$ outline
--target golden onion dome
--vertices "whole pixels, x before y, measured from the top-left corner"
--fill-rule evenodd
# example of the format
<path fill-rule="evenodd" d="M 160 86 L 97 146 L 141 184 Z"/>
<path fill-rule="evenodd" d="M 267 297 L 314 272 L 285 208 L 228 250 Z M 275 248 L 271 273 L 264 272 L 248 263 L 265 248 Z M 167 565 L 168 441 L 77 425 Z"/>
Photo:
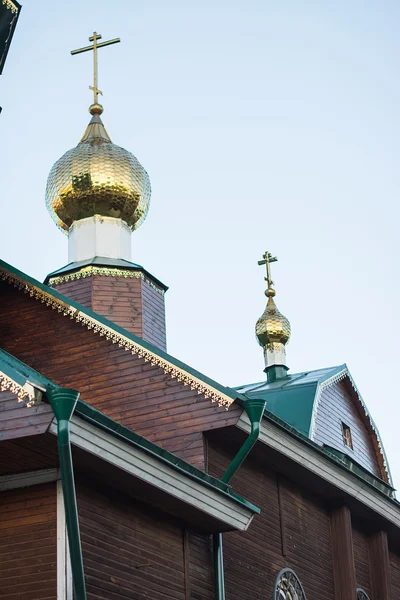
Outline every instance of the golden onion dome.
<path fill-rule="evenodd" d="M 280 313 L 275 304 L 273 297 L 276 292 L 270 288 L 264 293 L 269 297 L 265 311 L 256 323 L 256 334 L 259 344 L 264 347 L 273 343 L 281 343 L 286 345 L 290 338 L 291 330 L 290 323 L 288 319 Z"/>
<path fill-rule="evenodd" d="M 148 174 L 133 154 L 111 142 L 110 138 L 101 120 L 102 106 L 94 103 L 90 108 L 92 118 L 82 138 L 76 147 L 66 152 L 53 166 L 48 177 L 46 191 L 46 205 L 54 221 L 62 231 L 67 232 L 74 221 L 97 215 L 123 219 L 133 231 L 137 229 L 145 219 L 148 211 L 151 194 L 151 188 Z"/>

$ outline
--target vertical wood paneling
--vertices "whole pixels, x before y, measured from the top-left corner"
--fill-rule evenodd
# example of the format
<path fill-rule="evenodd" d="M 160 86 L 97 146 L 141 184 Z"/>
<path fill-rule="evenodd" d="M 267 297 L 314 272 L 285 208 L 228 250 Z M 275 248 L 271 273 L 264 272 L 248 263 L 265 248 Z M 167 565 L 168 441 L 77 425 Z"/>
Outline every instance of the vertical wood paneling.
<path fill-rule="evenodd" d="M 331 512 L 331 526 L 335 592 L 335 596 L 336 600 L 356 600 L 356 579 L 353 552 L 352 527 L 350 511 L 345 505 Z"/>
<path fill-rule="evenodd" d="M 57 579 L 56 530 L 57 524 L 56 501 L 56 483 L 51 483 L 32 487 L 13 490 L 0 493 L 0 599 L 5 600 L 55 600 L 57 591 Z"/>
<path fill-rule="evenodd" d="M 347 383 L 343 380 L 327 388 L 322 392 L 316 415 L 314 439 L 317 443 L 329 445 L 347 454 L 371 472 L 381 478 L 386 479 L 378 460 L 378 451 L 373 439 L 376 437 L 371 428 L 367 426 L 366 419 L 356 401 Z M 353 451 L 344 444 L 342 433 L 342 421 L 350 427 L 353 444 Z"/>
<path fill-rule="evenodd" d="M 363 532 L 358 528 L 353 526 L 352 534 L 353 540 L 354 561 L 355 565 L 356 581 L 357 587 L 362 588 L 370 597 L 372 592 L 371 587 L 371 583 L 369 557 L 369 536 Z"/>
<path fill-rule="evenodd" d="M 280 489 L 278 494 L 277 475 L 266 465 L 249 456 L 234 477 L 234 489 L 261 509 L 261 514 L 256 516 L 245 533 L 227 533 L 223 535 L 226 584 L 226 600 L 248 600 L 273 598 L 274 583 L 280 570 L 286 567 L 293 569 L 302 583 L 308 598 L 315 600 L 334 600 L 333 581 L 332 554 L 330 538 L 330 520 L 329 515 L 324 506 L 309 494 L 303 493 L 298 487 L 284 479 L 280 478 Z M 208 453 L 209 473 L 219 477 L 231 461 L 234 453 L 217 443 L 214 437 L 208 441 Z M 286 556 L 282 555 L 282 540 L 280 510 L 280 497 L 285 528 Z"/>
<path fill-rule="evenodd" d="M 204 453 L 202 432 L 236 423 L 242 409 L 234 403 L 228 411 L 219 407 L 208 398 L 166 374 L 162 370 L 127 352 L 111 341 L 99 336 L 26 295 L 3 283 L 1 289 L 4 309 L 0 315 L 0 334 L 4 348 L 21 360 L 62 386 L 78 389 L 83 400 L 102 411 L 112 418 L 197 466 L 204 468 Z"/>
<path fill-rule="evenodd" d="M 391 583 L 392 595 L 393 600 L 400 600 L 400 555 L 391 550 L 389 557 L 390 563 L 390 579 Z M 379 596 L 376 597 L 379 598 Z"/>
<path fill-rule="evenodd" d="M 82 480 L 78 476 L 77 483 L 77 493 L 83 555 L 88 596 L 88 600 L 102 599 L 113 600 L 148 598 L 152 600 L 185 600 L 183 540 L 183 529 L 179 522 L 174 521 L 159 511 L 154 510 L 115 490 Z"/>
<path fill-rule="evenodd" d="M 372 586 L 371 591 L 371 595 L 372 599 L 379 598 L 379 600 L 392 600 L 391 577 L 387 533 L 383 531 L 379 531 L 370 537 L 369 542 L 369 551 L 371 579 Z M 400 593 L 393 597 L 400 598 Z"/>

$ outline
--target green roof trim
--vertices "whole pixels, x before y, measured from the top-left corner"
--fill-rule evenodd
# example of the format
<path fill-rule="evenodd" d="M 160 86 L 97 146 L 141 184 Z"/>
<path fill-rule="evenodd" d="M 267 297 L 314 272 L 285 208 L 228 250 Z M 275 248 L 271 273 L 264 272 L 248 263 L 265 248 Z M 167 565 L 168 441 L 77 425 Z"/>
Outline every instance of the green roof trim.
<path fill-rule="evenodd" d="M 136 447 L 160 460 L 170 467 L 210 488 L 214 489 L 244 506 L 256 514 L 260 514 L 260 509 L 234 492 L 229 485 L 191 465 L 179 457 L 137 434 L 132 430 L 120 424 L 92 406 L 79 399 L 75 409 L 74 414 L 128 444 Z M 0 348 L 0 370 L 7 369 L 10 377 L 20 385 L 24 385 L 28 380 L 33 386 L 37 385 L 46 391 L 49 386 L 58 389 L 64 389 L 4 350 Z M 46 396 L 42 397 L 47 400 Z"/>
<path fill-rule="evenodd" d="M 275 415 L 267 410 L 265 410 L 263 418 L 273 423 L 310 447 L 329 460 L 334 462 L 354 475 L 372 488 L 379 492 L 394 503 L 397 507 L 400 504 L 394 499 L 393 495 L 395 488 L 369 472 L 360 465 L 358 469 L 353 466 L 359 464 L 352 461 L 354 465 L 350 465 L 348 461 L 344 460 L 337 451 L 332 452 L 331 449 L 325 446 L 321 446 Z"/>
<path fill-rule="evenodd" d="M 76 262 L 72 262 L 57 270 L 52 272 L 46 276 L 44 283 L 46 286 L 51 278 L 56 277 L 77 271 L 85 267 L 90 266 L 106 267 L 124 269 L 136 271 L 141 271 L 148 277 L 158 284 L 165 292 L 169 288 L 157 278 L 155 277 L 141 265 L 122 259 L 113 259 L 105 257 L 99 257 L 97 256 L 93 258 Z"/>
<path fill-rule="evenodd" d="M 216 489 L 225 495 L 245 506 L 253 512 L 259 514 L 261 510 L 231 490 L 231 486 L 206 473 L 191 465 L 182 459 L 168 451 L 165 450 L 141 436 L 137 434 L 132 430 L 118 423 L 103 413 L 92 407 L 83 401 L 79 400 L 74 414 L 96 425 L 111 435 L 143 450 L 148 453 L 162 460 L 175 469 L 209 487 Z"/>
<path fill-rule="evenodd" d="M 117 334 L 131 341 L 136 345 L 153 354 L 187 374 L 192 376 L 217 392 L 230 399 L 230 403 L 236 400 L 241 394 L 232 388 L 227 387 L 220 384 L 155 346 L 122 328 L 106 318 L 71 299 L 61 294 L 56 290 L 38 281 L 0 259 L 0 279 L 1 277 L 1 270 L 8 272 L 17 279 L 21 280 L 26 284 L 36 288 L 45 294 L 67 306 L 74 308 L 80 314 L 85 315 L 103 325 Z"/>

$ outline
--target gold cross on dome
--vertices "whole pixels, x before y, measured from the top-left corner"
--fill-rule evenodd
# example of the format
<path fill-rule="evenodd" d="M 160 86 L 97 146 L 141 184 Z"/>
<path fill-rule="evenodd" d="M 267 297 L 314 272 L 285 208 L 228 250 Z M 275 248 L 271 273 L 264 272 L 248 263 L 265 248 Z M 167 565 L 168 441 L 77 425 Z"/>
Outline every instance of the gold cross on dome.
<path fill-rule="evenodd" d="M 120 38 L 116 38 L 105 42 L 98 43 L 96 42 L 102 38 L 101 34 L 97 34 L 95 31 L 89 39 L 90 42 L 93 42 L 93 45 L 84 47 L 71 51 L 71 55 L 77 54 L 93 50 L 94 67 L 93 68 L 94 71 L 93 86 L 89 86 L 89 89 L 93 91 L 94 95 L 94 104 L 98 104 L 98 95 L 103 93 L 97 88 L 97 75 L 98 71 L 97 64 L 97 50 L 98 48 L 106 46 L 120 42 Z"/>
<path fill-rule="evenodd" d="M 266 269 L 267 277 L 264 278 L 268 285 L 268 288 L 272 288 L 271 287 L 274 283 L 271 278 L 271 276 L 270 263 L 278 261 L 277 257 L 273 257 L 272 254 L 267 251 L 266 251 L 263 256 L 263 260 L 258 261 L 258 265 L 266 265 Z"/>

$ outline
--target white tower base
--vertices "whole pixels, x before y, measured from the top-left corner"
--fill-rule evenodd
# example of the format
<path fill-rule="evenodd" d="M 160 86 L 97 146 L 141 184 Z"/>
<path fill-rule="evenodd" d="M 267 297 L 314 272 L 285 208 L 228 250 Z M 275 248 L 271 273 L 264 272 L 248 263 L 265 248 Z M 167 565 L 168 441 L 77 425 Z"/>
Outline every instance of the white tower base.
<path fill-rule="evenodd" d="M 89 260 L 97 256 L 106 258 L 131 260 L 131 231 L 127 224 L 123 220 L 116 218 L 95 215 L 95 216 L 82 219 L 74 222 L 69 231 L 68 238 L 68 258 L 69 262 L 79 262 L 85 260 Z"/>

